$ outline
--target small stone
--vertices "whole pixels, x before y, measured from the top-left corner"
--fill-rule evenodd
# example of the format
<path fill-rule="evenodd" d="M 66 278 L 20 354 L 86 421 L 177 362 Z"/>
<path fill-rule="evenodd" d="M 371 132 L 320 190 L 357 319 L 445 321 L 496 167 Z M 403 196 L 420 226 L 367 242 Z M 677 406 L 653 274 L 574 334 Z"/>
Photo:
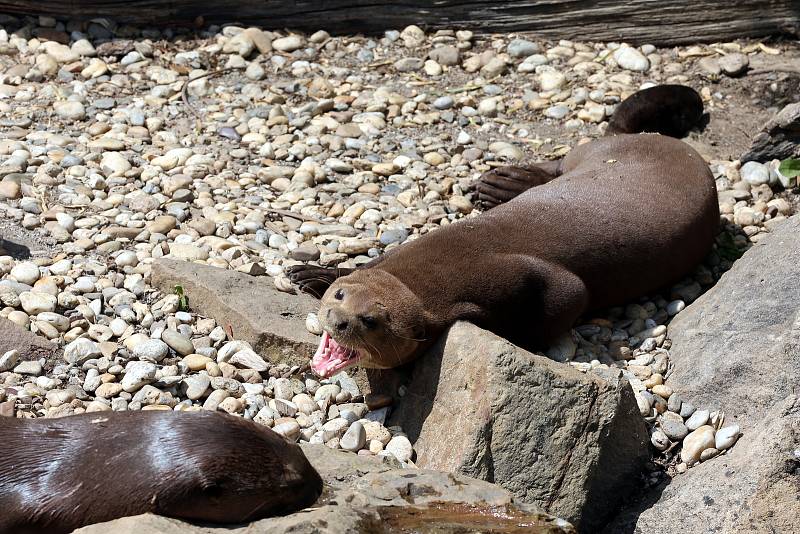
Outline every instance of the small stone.
<path fill-rule="evenodd" d="M 460 51 L 455 46 L 444 46 L 432 49 L 429 53 L 429 58 L 442 66 L 451 66 L 458 65 L 460 57 Z"/>
<path fill-rule="evenodd" d="M 24 375 L 39 376 L 43 372 L 42 365 L 37 361 L 21 361 L 13 370 L 12 372 Z"/>
<path fill-rule="evenodd" d="M 279 38 L 272 41 L 272 48 L 282 52 L 292 52 L 304 46 L 304 39 L 298 35 L 290 35 L 290 36 Z"/>
<path fill-rule="evenodd" d="M 107 399 L 109 399 L 118 395 L 123 391 L 123 387 L 120 383 L 112 382 L 108 382 L 100 385 L 96 388 L 94 393 L 96 397 Z"/>
<path fill-rule="evenodd" d="M 27 291 L 19 294 L 19 300 L 24 311 L 30 315 L 37 315 L 44 312 L 54 312 L 57 305 L 57 300 L 55 296 L 49 294 L 36 292 Z"/>
<path fill-rule="evenodd" d="M 640 72 L 647 72 L 650 68 L 650 63 L 646 56 L 636 49 L 631 47 L 619 47 L 613 54 L 613 58 L 621 68 L 628 70 Z"/>
<path fill-rule="evenodd" d="M 674 300 L 669 302 L 666 308 L 667 313 L 670 317 L 675 315 L 684 309 L 686 305 L 684 301 L 680 300 Z"/>
<path fill-rule="evenodd" d="M 124 391 L 132 393 L 137 391 L 147 384 L 155 380 L 157 369 L 156 365 L 150 362 L 132 361 L 127 364 L 121 384 Z"/>
<path fill-rule="evenodd" d="M 705 425 L 709 420 L 710 415 L 708 410 L 698 410 L 693 413 L 685 423 L 686 427 L 691 431 L 693 431 Z"/>
<path fill-rule="evenodd" d="M 661 430 L 657 430 L 652 433 L 651 438 L 651 443 L 657 450 L 662 451 L 666 450 L 670 446 L 670 442 L 668 437 Z"/>
<path fill-rule="evenodd" d="M 366 432 L 362 424 L 357 421 L 352 423 L 350 427 L 340 439 L 340 447 L 345 450 L 352 452 L 356 452 L 364 447 L 366 443 Z"/>
<path fill-rule="evenodd" d="M 749 161 L 743 165 L 739 171 L 741 178 L 750 185 L 756 186 L 769 183 L 770 177 L 770 173 L 769 169 L 766 165 L 753 161 Z"/>
<path fill-rule="evenodd" d="M 259 372 L 263 372 L 268 370 L 268 366 L 264 359 L 252 350 L 250 349 L 245 349 L 235 353 L 229 361 L 230 364 L 248 369 L 252 369 Z"/>
<path fill-rule="evenodd" d="M 680 416 L 685 419 L 689 417 L 694 413 L 696 409 L 692 404 L 686 401 L 682 401 L 679 413 Z"/>
<path fill-rule="evenodd" d="M 292 442 L 296 441 L 300 435 L 301 426 L 297 422 L 292 420 L 293 421 L 288 421 L 277 424 L 272 428 L 273 431 L 282 436 L 289 441 Z"/>
<path fill-rule="evenodd" d="M 134 358 L 145 361 L 148 361 L 156 363 L 161 362 L 167 355 L 169 351 L 169 348 L 165 342 L 157 339 L 150 339 L 134 347 L 132 353 Z"/>
<path fill-rule="evenodd" d="M 749 68 L 749 59 L 746 55 L 739 53 L 730 53 L 732 54 L 727 54 L 718 60 L 718 63 L 722 71 L 727 75 L 731 77 L 736 77 L 742 75 Z"/>
<path fill-rule="evenodd" d="M 10 276 L 15 280 L 20 283 L 33 286 L 35 282 L 39 280 L 40 276 L 40 271 L 37 265 L 31 262 L 21 262 L 11 269 Z"/>
<path fill-rule="evenodd" d="M 671 396 L 673 392 L 672 388 L 663 384 L 659 384 L 652 387 L 652 392 L 657 395 L 665 399 L 667 399 Z"/>
<path fill-rule="evenodd" d="M 740 432 L 740 428 L 738 424 L 734 424 L 722 428 L 718 430 L 715 436 L 715 448 L 719 450 L 725 450 L 733 446 L 738 439 Z"/>
<path fill-rule="evenodd" d="M 443 110 L 450 109 L 454 104 L 454 99 L 449 96 L 443 96 L 439 97 L 433 101 L 433 107 L 439 110 Z"/>
<path fill-rule="evenodd" d="M 17 363 L 19 359 L 19 352 L 16 350 L 11 350 L 4 353 L 0 358 L 0 373 L 8 371 L 12 369 Z"/>
<path fill-rule="evenodd" d="M 676 413 L 680 412 L 682 401 L 679 395 L 673 393 L 668 399 L 667 407 L 669 411 Z"/>
<path fill-rule="evenodd" d="M 90 359 L 101 357 L 101 353 L 99 345 L 90 339 L 80 337 L 64 347 L 64 358 L 69 364 L 78 366 Z"/>
<path fill-rule="evenodd" d="M 549 69 L 540 73 L 538 80 L 541 91 L 553 91 L 561 88 L 566 82 L 566 78 L 564 74 L 553 69 Z"/>
<path fill-rule="evenodd" d="M 386 446 L 385 450 L 393 454 L 400 462 L 406 462 L 410 460 L 413 454 L 413 448 L 407 437 L 403 436 L 394 436 Z"/>
<path fill-rule="evenodd" d="M 510 56 L 518 58 L 530 56 L 539 52 L 540 48 L 538 44 L 524 39 L 514 39 L 507 45 L 507 51 Z"/>
<path fill-rule="evenodd" d="M 424 64 L 424 60 L 419 58 L 407 57 L 409 58 L 403 58 L 395 62 L 394 65 L 395 69 L 399 72 L 411 72 L 420 70 Z"/>
<path fill-rule="evenodd" d="M 192 371 L 200 371 L 206 369 L 207 365 L 214 361 L 210 357 L 199 354 L 189 354 L 182 360 L 185 365 Z"/>
<path fill-rule="evenodd" d="M 718 455 L 721 452 L 717 449 L 712 447 L 707 449 L 703 450 L 700 455 L 700 461 L 706 461 Z"/>
<path fill-rule="evenodd" d="M 80 102 L 74 101 L 63 101 L 61 102 L 57 102 L 53 104 L 53 108 L 57 115 L 63 119 L 69 121 L 75 121 L 84 119 L 86 116 L 84 105 Z"/>
<path fill-rule="evenodd" d="M 697 462 L 700 458 L 701 453 L 705 450 L 714 447 L 715 443 L 714 432 L 714 428 L 710 426 L 706 425 L 698 428 L 690 433 L 683 441 L 682 449 L 680 454 L 681 460 L 690 465 Z"/>
<path fill-rule="evenodd" d="M 672 441 L 679 441 L 688 435 L 689 431 L 687 427 L 682 422 L 674 421 L 676 420 L 662 418 L 660 422 L 660 427 L 663 433 Z"/>
<path fill-rule="evenodd" d="M 162 341 L 168 345 L 180 355 L 185 356 L 195 352 L 194 347 L 191 340 L 174 330 L 167 329 L 162 332 L 161 337 Z"/>

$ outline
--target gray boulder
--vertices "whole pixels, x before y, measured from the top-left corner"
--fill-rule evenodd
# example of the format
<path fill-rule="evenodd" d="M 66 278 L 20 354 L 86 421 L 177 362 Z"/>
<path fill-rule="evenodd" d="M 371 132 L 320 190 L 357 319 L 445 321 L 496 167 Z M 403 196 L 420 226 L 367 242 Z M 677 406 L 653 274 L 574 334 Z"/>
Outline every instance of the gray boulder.
<path fill-rule="evenodd" d="M 755 136 L 750 148 L 740 159 L 743 163 L 750 161 L 766 162 L 775 159 L 783 159 L 800 156 L 800 103 L 794 103 L 786 106 L 765 125 L 760 133 Z"/>
<path fill-rule="evenodd" d="M 159 259 L 154 262 L 152 270 L 152 283 L 166 293 L 173 293 L 175 285 L 183 286 L 190 308 L 216 320 L 220 325 L 231 325 L 235 338 L 248 341 L 256 352 L 276 363 L 305 365 L 316 350 L 318 339 L 307 331 L 304 325 L 307 313 L 318 310 L 319 302 L 306 294 L 292 295 L 276 290 L 270 277 L 257 277 L 234 271 L 188 262 L 166 259 Z"/>
<path fill-rule="evenodd" d="M 418 467 L 454 472 L 497 483 L 510 491 L 520 500 L 535 504 L 574 523 L 581 531 L 592 532 L 604 523 L 636 485 L 640 471 L 649 458 L 649 438 L 631 389 L 626 381 L 610 376 L 604 379 L 530 353 L 493 334 L 468 323 L 457 323 L 416 365 L 407 392 L 396 407 L 393 423 L 401 425 L 415 444 Z"/>
<path fill-rule="evenodd" d="M 698 465 L 645 499 L 649 502 L 631 508 L 609 527 L 608 532 L 654 532 L 662 530 L 664 525 L 680 525 L 684 532 L 713 532 L 717 534 L 740 532 L 800 532 L 800 400 L 798 396 L 797 378 L 800 367 L 800 216 L 793 216 L 769 236 L 752 247 L 715 286 L 675 318 L 670 327 L 673 343 L 670 356 L 675 368 L 668 382 L 682 396 L 696 406 L 725 410 L 727 421 L 740 424 L 742 434 L 735 446 L 724 455 Z"/>
<path fill-rule="evenodd" d="M 478 531 L 489 533 L 521 532 L 557 534 L 567 534 L 576 532 L 566 521 L 552 517 L 530 506 L 516 503 L 509 492 L 493 484 L 447 473 L 413 469 L 402 469 L 373 457 L 367 458 L 330 449 L 322 445 L 303 445 L 303 451 L 325 482 L 326 490 L 317 506 L 288 516 L 261 520 L 245 526 L 223 527 L 196 526 L 178 520 L 152 515 L 135 516 L 82 528 L 74 532 L 81 534 L 150 534 L 163 533 L 192 534 L 238 533 L 259 534 L 305 533 L 326 534 L 388 534 L 396 532 L 427 532 L 439 534 L 453 534 Z"/>

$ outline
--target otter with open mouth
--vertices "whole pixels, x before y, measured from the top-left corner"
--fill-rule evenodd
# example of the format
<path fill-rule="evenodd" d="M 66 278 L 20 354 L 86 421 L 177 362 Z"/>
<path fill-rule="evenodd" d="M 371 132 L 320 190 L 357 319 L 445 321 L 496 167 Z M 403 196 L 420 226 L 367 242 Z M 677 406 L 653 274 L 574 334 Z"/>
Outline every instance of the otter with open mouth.
<path fill-rule="evenodd" d="M 464 319 L 495 333 L 524 348 L 536 351 L 565 331 L 586 311 L 620 304 L 679 280 L 693 269 L 710 250 L 720 222 L 715 182 L 704 159 L 682 141 L 661 135 L 620 133 L 577 146 L 562 160 L 522 167 L 502 167 L 482 175 L 477 186 L 478 197 L 489 210 L 477 217 L 467 218 L 406 243 L 358 269 L 326 268 L 302 265 L 287 268 L 290 279 L 306 292 L 322 296 L 319 317 L 324 330 L 322 341 L 312 360 L 312 369 L 324 378 L 353 365 L 376 368 L 397 367 L 417 357 L 451 324 Z M 639 92 L 621 104 L 611 121 L 613 134 L 639 128 L 677 135 L 700 121 L 703 103 L 693 89 L 681 86 L 658 86 Z"/>

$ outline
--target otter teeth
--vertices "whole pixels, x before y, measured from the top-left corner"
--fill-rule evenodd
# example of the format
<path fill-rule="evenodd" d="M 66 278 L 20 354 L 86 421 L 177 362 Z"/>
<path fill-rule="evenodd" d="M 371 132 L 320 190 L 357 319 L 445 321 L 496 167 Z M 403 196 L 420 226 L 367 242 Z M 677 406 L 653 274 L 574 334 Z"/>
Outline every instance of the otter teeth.
<path fill-rule="evenodd" d="M 327 331 L 323 331 L 321 342 L 312 360 L 311 365 L 313 371 L 321 377 L 326 378 L 343 369 L 352 366 L 361 359 L 361 355 L 357 349 L 346 347 L 338 343 L 329 335 Z"/>

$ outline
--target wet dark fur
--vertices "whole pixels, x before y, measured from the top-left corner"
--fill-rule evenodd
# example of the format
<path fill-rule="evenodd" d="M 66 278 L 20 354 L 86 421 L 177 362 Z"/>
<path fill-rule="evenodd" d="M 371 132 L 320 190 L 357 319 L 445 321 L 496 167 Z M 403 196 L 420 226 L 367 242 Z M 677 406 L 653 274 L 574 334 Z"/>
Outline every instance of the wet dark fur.
<path fill-rule="evenodd" d="M 690 87 L 678 85 L 659 85 L 636 92 L 620 104 L 609 121 L 609 125 L 606 131 L 607 135 L 630 133 L 659 133 L 673 137 L 682 137 L 690 130 L 699 124 L 703 115 L 703 103 L 699 94 Z"/>
<path fill-rule="evenodd" d="M 396 366 L 417 356 L 442 330 L 458 320 L 468 320 L 527 348 L 536 349 L 565 331 L 587 310 L 623 303 L 675 281 L 689 273 L 709 251 L 720 222 L 714 179 L 702 157 L 684 142 L 661 135 L 620 133 L 650 130 L 681 136 L 702 118 L 702 101 L 694 90 L 680 86 L 662 86 L 641 91 L 622 103 L 611 121 L 611 135 L 574 148 L 563 160 L 524 167 L 503 167 L 484 174 L 477 185 L 478 198 L 490 209 L 476 218 L 468 218 L 407 243 L 332 283 L 329 292 L 338 291 L 342 299 L 323 298 L 324 312 L 343 324 L 358 325 L 359 317 L 348 317 L 358 307 L 347 301 L 354 288 L 387 283 L 380 270 L 391 275 L 417 297 L 428 339 L 390 362 Z M 320 293 L 339 273 L 317 267 L 298 266 L 287 269 L 291 280 L 307 291 Z M 353 338 L 363 337 L 369 332 L 354 332 Z"/>
<path fill-rule="evenodd" d="M 82 526 L 137 514 L 152 513 L 201 522 L 218 523 L 240 523 L 264 517 L 290 513 L 313 504 L 321 492 L 322 481 L 297 445 L 291 444 L 267 428 L 234 416 L 210 412 L 185 413 L 177 412 L 145 411 L 141 412 L 98 412 L 56 419 L 30 419 L 0 418 L 0 533 L 66 533 Z"/>

